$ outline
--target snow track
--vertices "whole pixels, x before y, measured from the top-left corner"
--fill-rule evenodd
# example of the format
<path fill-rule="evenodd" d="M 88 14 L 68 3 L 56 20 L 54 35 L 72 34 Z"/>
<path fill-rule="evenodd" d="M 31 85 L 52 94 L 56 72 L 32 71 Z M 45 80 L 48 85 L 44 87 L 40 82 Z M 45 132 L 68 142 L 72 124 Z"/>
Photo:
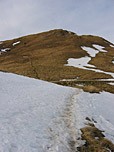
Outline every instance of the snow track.
<path fill-rule="evenodd" d="M 70 116 L 72 105 L 69 107 L 71 100 L 72 95 L 76 92 L 77 89 L 74 89 L 60 86 L 46 82 L 40 80 L 32 79 L 25 77 L 12 74 L 4 73 L 0 72 L 0 86 L 2 86 L 0 90 L 0 152 L 44 152 L 49 151 L 60 152 L 60 151 L 64 152 L 69 151 L 68 139 L 70 140 L 71 133 L 67 132 L 71 129 L 67 126 L 73 121 Z M 68 107 L 70 108 L 67 114 Z M 69 116 L 68 118 L 67 120 L 67 116 Z"/>
<path fill-rule="evenodd" d="M 48 148 L 50 149 L 47 151 L 56 152 L 67 152 L 72 151 L 70 152 L 75 152 L 77 148 L 77 146 L 83 143 L 83 141 L 78 141 L 80 134 L 78 134 L 76 127 L 76 121 L 75 117 L 76 103 L 74 99 L 74 94 L 76 97 L 76 93 L 78 95 L 80 91 L 78 90 L 68 99 L 63 111 L 61 113 L 58 117 L 53 120 L 50 126 L 49 131 L 51 141 L 51 145 Z"/>
<path fill-rule="evenodd" d="M 114 133 L 114 109 L 113 111 L 114 103 L 114 94 L 103 92 L 100 94 L 92 94 L 84 92 L 81 90 L 68 87 L 65 87 L 35 79 L 25 77 L 7 73 L 0 72 L 0 87 L 1 85 L 0 94 L 0 152 L 75 152 L 77 147 L 85 142 L 80 140 L 81 134 L 80 129 L 86 126 L 87 121 L 84 118 L 89 117 L 92 121 L 93 119 L 97 122 L 95 124 L 99 129 L 103 130 L 106 137 L 113 141 Z"/>

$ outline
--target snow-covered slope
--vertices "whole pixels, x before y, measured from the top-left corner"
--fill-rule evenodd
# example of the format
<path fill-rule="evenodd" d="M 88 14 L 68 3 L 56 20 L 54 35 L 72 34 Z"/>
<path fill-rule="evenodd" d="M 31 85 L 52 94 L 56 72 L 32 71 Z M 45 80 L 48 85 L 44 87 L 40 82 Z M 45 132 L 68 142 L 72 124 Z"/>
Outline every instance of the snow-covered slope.
<path fill-rule="evenodd" d="M 4 73 L 0 73 L 0 87 L 1 85 L 0 94 L 0 152 L 44 152 L 52 150 L 53 151 L 59 150 L 58 143 L 61 148 L 63 147 L 64 151 L 66 150 L 67 146 L 60 144 L 62 139 L 64 144 L 64 133 L 61 138 L 52 131 L 57 130 L 59 126 L 60 121 L 54 123 L 62 112 L 66 104 L 70 99 L 73 93 L 73 89 L 56 85 L 38 80 L 12 74 Z M 58 132 L 64 132 L 65 134 L 64 128 L 65 126 L 61 124 L 59 129 L 62 129 Z M 56 142 L 56 146 L 54 142 Z"/>
<path fill-rule="evenodd" d="M 114 103 L 114 94 L 112 94 L 107 92 L 103 92 L 99 94 L 93 94 L 87 93 L 82 91 L 77 97 L 76 95 L 74 99 L 76 102 L 76 107 L 77 107 L 75 115 L 76 114 L 77 129 L 82 128 L 89 122 L 85 119 L 88 117 L 91 121 L 91 122 L 95 124 L 95 126 L 104 132 L 105 137 L 106 137 L 114 143 L 114 109 L 113 111 Z"/>
<path fill-rule="evenodd" d="M 114 94 L 104 92 L 100 94 L 94 94 L 86 93 L 81 90 L 68 87 L 59 86 L 51 83 L 12 74 L 0 72 L 0 87 L 1 85 L 0 94 L 0 152 L 62 152 L 69 152 L 71 147 L 70 148 L 69 142 L 72 141 L 76 142 L 75 147 L 84 142 L 79 141 L 80 132 L 80 128 L 85 126 L 85 118 L 88 117 L 91 119 L 96 121 L 95 125 L 99 128 L 105 130 L 104 134 L 110 139 L 114 142 L 114 109 L 113 111 L 114 103 Z"/>

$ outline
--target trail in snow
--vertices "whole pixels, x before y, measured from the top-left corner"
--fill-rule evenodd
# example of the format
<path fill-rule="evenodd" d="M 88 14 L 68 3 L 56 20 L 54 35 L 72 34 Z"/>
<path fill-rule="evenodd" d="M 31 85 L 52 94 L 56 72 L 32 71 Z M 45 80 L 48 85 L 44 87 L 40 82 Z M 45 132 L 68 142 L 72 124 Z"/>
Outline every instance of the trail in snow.
<path fill-rule="evenodd" d="M 80 128 L 84 127 L 86 122 L 84 118 L 89 117 L 92 121 L 92 117 L 98 123 L 94 124 L 100 129 L 105 131 L 104 133 L 108 139 L 113 141 L 114 133 L 114 109 L 113 111 L 114 103 L 114 94 L 104 92 L 100 94 L 94 94 L 86 93 L 80 90 L 61 86 L 39 80 L 34 79 L 16 75 L 7 73 L 0 72 L 0 87 L 1 85 L 0 94 L 0 152 L 60 152 L 64 152 L 75 151 L 76 147 L 84 143 L 80 140 L 81 133 Z"/>
<path fill-rule="evenodd" d="M 66 107 L 63 107 L 62 113 L 54 120 L 52 122 L 49 129 L 51 141 L 52 141 L 49 148 L 49 151 L 57 152 L 61 151 L 63 152 L 67 152 L 72 151 L 72 152 L 76 151 L 77 147 L 84 144 L 84 141 L 78 140 L 81 139 L 81 131 L 78 131 L 76 127 L 76 119 L 75 117 L 76 103 L 74 99 L 74 95 L 77 96 L 80 92 L 80 90 L 76 90 L 75 94 L 70 97 L 65 106 Z"/>
<path fill-rule="evenodd" d="M 70 135 L 68 132 L 68 128 L 66 127 L 66 123 L 64 113 L 64 109 L 67 103 L 76 90 L 72 89 L 73 88 L 64 87 L 38 80 L 12 74 L 0 72 L 0 87 L 1 85 L 0 94 L 0 152 L 10 152 L 8 151 L 15 152 L 44 152 L 49 151 L 58 152 L 62 151 L 63 152 L 69 152 L 69 147 L 67 139 L 69 139 Z"/>

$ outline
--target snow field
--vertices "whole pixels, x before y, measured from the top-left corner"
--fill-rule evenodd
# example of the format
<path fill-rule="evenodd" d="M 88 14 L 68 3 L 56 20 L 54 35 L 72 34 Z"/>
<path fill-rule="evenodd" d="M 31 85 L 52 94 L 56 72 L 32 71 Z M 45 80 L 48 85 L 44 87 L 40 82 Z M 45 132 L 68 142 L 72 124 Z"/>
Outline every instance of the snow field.
<path fill-rule="evenodd" d="M 87 120 L 84 118 L 89 117 L 95 124 L 95 126 L 104 131 L 105 136 L 113 142 L 114 142 L 114 109 L 113 111 L 114 103 L 114 94 L 103 92 L 99 94 L 92 94 L 84 92 L 81 90 L 68 87 L 61 86 L 47 82 L 13 74 L 0 72 L 0 87 L 1 85 L 0 94 L 0 152 L 61 152 L 69 152 L 71 149 L 69 142 L 74 141 L 75 143 L 73 148 L 76 149 L 76 147 L 84 143 L 84 141 L 79 140 L 81 136 L 81 128 L 86 126 Z"/>
<path fill-rule="evenodd" d="M 56 146 L 52 144 L 51 136 L 49 131 L 50 125 L 53 130 L 57 130 L 58 126 L 57 124 L 52 126 L 51 126 L 58 118 L 66 104 L 67 100 L 71 97 L 74 92 L 74 89 L 69 88 L 56 85 L 50 83 L 24 77 L 12 74 L 4 73 L 0 73 L 0 86 L 2 86 L 0 90 L 0 146 L 0 152 L 10 152 L 8 151 L 17 152 L 42 152 L 54 149 L 54 151 L 59 151 L 61 147 L 65 147 L 62 149 L 66 149 L 67 144 L 59 147 L 58 142 L 61 143 L 61 141 L 56 140 Z M 65 126 L 61 124 L 59 129 L 64 131 L 65 127 Z M 64 133 L 62 138 L 64 144 L 64 137 Z"/>

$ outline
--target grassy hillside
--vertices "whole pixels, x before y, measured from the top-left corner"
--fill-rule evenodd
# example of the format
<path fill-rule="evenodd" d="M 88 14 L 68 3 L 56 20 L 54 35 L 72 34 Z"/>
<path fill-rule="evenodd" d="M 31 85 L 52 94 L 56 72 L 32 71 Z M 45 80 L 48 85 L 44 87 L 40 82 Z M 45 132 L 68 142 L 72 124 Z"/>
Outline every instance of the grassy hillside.
<path fill-rule="evenodd" d="M 58 81 L 62 79 L 74 79 L 78 77 L 79 80 L 92 80 L 97 79 L 112 78 L 111 75 L 107 75 L 103 73 L 100 73 L 88 70 L 78 68 L 64 65 L 67 64 L 67 60 L 70 58 L 79 58 L 87 56 L 89 56 L 89 54 L 81 48 L 81 46 L 85 46 L 93 48 L 92 44 L 96 44 L 105 47 L 105 49 L 109 52 L 105 53 L 99 52 L 94 59 L 92 57 L 90 63 L 96 66 L 96 68 L 106 71 L 114 72 L 114 66 L 112 62 L 114 54 L 114 48 L 109 46 L 113 44 L 102 38 L 97 36 L 85 35 L 79 36 L 72 32 L 71 32 L 64 30 L 60 29 L 56 30 L 53 30 L 46 32 L 38 34 L 26 36 L 11 40 L 5 41 L 1 44 L 0 45 L 0 49 L 10 48 L 10 50 L 6 53 L 2 53 L 0 56 L 0 70 L 19 74 L 44 80 L 51 81 Z M 20 41 L 20 43 L 13 46 L 14 43 Z"/>

